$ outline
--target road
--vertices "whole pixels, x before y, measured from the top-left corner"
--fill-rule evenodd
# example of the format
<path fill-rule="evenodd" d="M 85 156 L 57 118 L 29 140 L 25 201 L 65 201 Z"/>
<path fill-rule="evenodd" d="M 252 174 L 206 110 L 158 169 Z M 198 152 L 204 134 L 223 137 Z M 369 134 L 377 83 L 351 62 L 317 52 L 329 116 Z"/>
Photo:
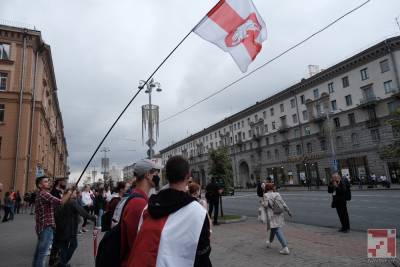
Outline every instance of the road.
<path fill-rule="evenodd" d="M 348 204 L 351 228 L 353 230 L 363 231 L 374 228 L 396 228 L 398 237 L 400 230 L 400 190 L 393 190 L 389 191 L 352 191 L 352 199 Z M 330 208 L 331 200 L 331 195 L 323 191 L 300 191 L 296 192 L 280 192 L 293 214 L 293 218 L 286 217 L 288 221 L 311 225 L 339 228 L 340 223 L 335 209 Z M 248 192 L 244 193 L 238 193 L 234 196 L 223 197 L 223 206 L 225 214 L 238 214 L 252 217 L 256 217 L 259 205 L 257 196 L 255 192 Z"/>

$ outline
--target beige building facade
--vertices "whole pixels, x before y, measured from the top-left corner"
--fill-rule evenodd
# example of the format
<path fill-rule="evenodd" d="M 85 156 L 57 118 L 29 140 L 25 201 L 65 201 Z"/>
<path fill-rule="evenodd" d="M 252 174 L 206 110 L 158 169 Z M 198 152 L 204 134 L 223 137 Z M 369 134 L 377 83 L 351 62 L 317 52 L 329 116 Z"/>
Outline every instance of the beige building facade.
<path fill-rule="evenodd" d="M 35 188 L 35 175 L 45 174 L 52 177 L 68 176 L 69 171 L 67 164 L 68 151 L 64 131 L 63 121 L 57 95 L 57 87 L 50 46 L 43 42 L 40 31 L 19 28 L 4 25 L 0 25 L 0 180 L 4 185 L 5 191 L 11 189 L 18 190 L 22 193 Z"/>
<path fill-rule="evenodd" d="M 400 129 L 395 129 L 385 122 L 393 116 L 393 112 L 400 107 L 399 73 L 400 67 L 400 37 L 394 37 L 383 41 L 355 55 L 288 88 L 199 132 L 160 151 L 164 163 L 172 155 L 182 155 L 189 159 L 194 177 L 204 185 L 208 180 L 208 151 L 223 146 L 229 146 L 234 176 L 234 184 L 238 187 L 247 187 L 255 184 L 258 178 L 272 177 L 277 183 L 294 184 L 303 183 L 307 180 L 315 185 L 326 184 L 335 165 L 343 175 L 349 175 L 355 182 L 360 179 L 367 180 L 373 172 L 377 177 L 385 175 L 394 183 L 400 183 L 400 159 L 385 159 L 380 156 L 380 151 L 400 136 Z"/>

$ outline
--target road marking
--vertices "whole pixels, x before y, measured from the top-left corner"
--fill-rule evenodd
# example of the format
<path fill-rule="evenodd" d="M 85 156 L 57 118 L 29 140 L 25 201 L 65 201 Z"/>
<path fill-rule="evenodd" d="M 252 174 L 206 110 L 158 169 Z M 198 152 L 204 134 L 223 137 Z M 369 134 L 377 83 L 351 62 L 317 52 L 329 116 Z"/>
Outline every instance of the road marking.
<path fill-rule="evenodd" d="M 224 197 L 223 199 L 230 199 L 243 198 L 248 197 L 255 196 L 257 195 L 252 194 L 249 194 L 245 195 L 231 196 Z"/>

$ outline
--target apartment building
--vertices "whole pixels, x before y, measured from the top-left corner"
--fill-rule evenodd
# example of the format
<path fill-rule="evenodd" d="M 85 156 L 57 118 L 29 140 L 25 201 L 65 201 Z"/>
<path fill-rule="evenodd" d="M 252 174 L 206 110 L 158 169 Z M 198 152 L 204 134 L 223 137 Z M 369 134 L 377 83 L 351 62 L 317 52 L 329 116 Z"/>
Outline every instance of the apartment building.
<path fill-rule="evenodd" d="M 187 138 L 165 148 L 160 151 L 164 163 L 172 155 L 182 155 L 189 159 L 194 177 L 203 185 L 208 181 L 208 151 L 223 146 L 229 146 L 232 160 L 235 186 L 244 187 L 255 183 L 258 178 L 271 177 L 277 183 L 298 184 L 308 179 L 315 185 L 327 183 L 334 165 L 344 175 L 349 176 L 355 181 L 361 178 L 367 179 L 373 172 L 376 176 L 385 175 L 391 178 L 393 183 L 400 183 L 400 159 L 386 159 L 381 157 L 380 151 L 387 145 L 392 143 L 395 138 L 400 138 L 400 129 L 395 129 L 385 122 L 393 116 L 393 111 L 400 107 L 399 79 L 400 59 L 400 37 L 395 37 L 383 41 L 351 57 L 298 83 Z"/>
<path fill-rule="evenodd" d="M 51 177 L 68 176 L 67 158 L 68 154 L 66 140 L 64 135 L 63 122 L 57 95 L 57 87 L 50 46 L 44 42 L 39 31 L 4 25 L 0 25 L 0 181 L 4 184 L 5 190 L 12 188 L 23 193 L 34 188 L 36 175 L 45 174 Z"/>

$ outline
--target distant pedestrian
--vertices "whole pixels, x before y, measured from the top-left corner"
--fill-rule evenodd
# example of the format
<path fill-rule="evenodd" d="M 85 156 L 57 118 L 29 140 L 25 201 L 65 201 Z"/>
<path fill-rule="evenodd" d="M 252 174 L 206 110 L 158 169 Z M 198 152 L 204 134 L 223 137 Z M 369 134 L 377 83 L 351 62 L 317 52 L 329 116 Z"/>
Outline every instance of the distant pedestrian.
<path fill-rule="evenodd" d="M 92 213 L 93 207 L 93 199 L 94 197 L 89 185 L 85 185 L 84 188 L 84 189 L 81 193 L 81 198 L 83 205 L 83 207 L 89 214 Z M 87 232 L 86 228 L 85 228 L 87 224 L 87 220 L 85 217 L 82 226 L 82 230 L 83 232 Z"/>
<path fill-rule="evenodd" d="M 33 191 L 30 195 L 29 205 L 30 209 L 30 215 L 34 215 L 34 213 L 36 198 L 37 194 L 36 191 Z"/>
<path fill-rule="evenodd" d="M 375 173 L 372 173 L 371 178 L 372 186 L 376 188 L 377 186 L 377 179 Z"/>
<path fill-rule="evenodd" d="M 103 188 L 99 188 L 96 193 L 95 197 L 94 213 L 97 217 L 96 226 L 97 229 L 101 230 L 101 222 L 104 211 L 106 207 L 106 196 Z"/>
<path fill-rule="evenodd" d="M 331 207 L 336 208 L 338 216 L 340 220 L 342 226 L 339 230 L 339 232 L 346 233 L 350 231 L 350 225 L 348 212 L 347 207 L 347 201 L 351 200 L 350 184 L 347 179 L 341 177 L 337 172 L 332 175 L 332 179 L 328 187 L 328 193 L 332 193 L 332 202 Z"/>
<path fill-rule="evenodd" d="M 51 188 L 51 183 L 48 177 L 44 176 L 40 177 L 36 178 L 36 185 L 39 190 L 38 194 L 36 198 L 35 208 L 36 232 L 38 236 L 38 240 L 34 256 L 33 263 L 33 267 L 45 267 L 44 260 L 45 256 L 48 252 L 50 246 L 53 240 L 53 236 L 55 227 L 56 227 L 55 223 L 54 212 L 55 208 L 61 204 L 65 203 L 69 198 L 71 194 L 71 191 L 68 191 L 61 200 L 53 196 L 49 193 Z"/>
<path fill-rule="evenodd" d="M 23 199 L 23 213 L 28 213 L 29 204 L 30 200 L 30 197 L 31 191 L 27 191 L 29 192 L 25 192 Z"/>
<path fill-rule="evenodd" d="M 270 229 L 270 234 L 266 242 L 267 248 L 271 248 L 275 235 L 283 248 L 279 251 L 279 253 L 285 255 L 291 254 L 290 253 L 287 242 L 281 228 L 284 226 L 284 212 L 286 211 L 290 217 L 292 216 L 288 207 L 284 201 L 281 196 L 276 190 L 275 186 L 271 183 L 267 183 L 265 187 L 265 192 L 264 197 L 263 204 L 267 211 L 267 233 Z"/>
<path fill-rule="evenodd" d="M 218 220 L 219 205 L 221 190 L 219 186 L 216 182 L 216 180 L 214 176 L 206 187 L 206 198 L 209 206 L 209 210 L 208 212 L 210 217 L 213 218 L 213 225 L 219 225 Z"/>
<path fill-rule="evenodd" d="M 6 192 L 4 196 L 4 214 L 2 222 L 6 222 L 10 220 L 10 217 L 11 211 L 13 207 L 12 202 L 12 200 L 10 196 L 10 192 Z"/>
<path fill-rule="evenodd" d="M 117 192 L 113 194 L 111 199 L 108 204 L 107 204 L 105 213 L 103 214 L 102 223 L 102 231 L 108 231 L 112 228 L 112 224 L 117 225 L 118 221 L 113 222 L 112 219 L 116 208 L 121 199 L 123 198 L 128 189 L 128 186 L 126 182 L 122 181 L 121 181 L 117 183 L 116 191 Z M 118 218 L 120 217 L 119 215 Z"/>
<path fill-rule="evenodd" d="M 311 178 L 308 178 L 307 176 L 306 181 L 308 191 L 311 191 L 312 187 L 311 186 Z"/>
<path fill-rule="evenodd" d="M 18 189 L 15 196 L 15 204 L 14 213 L 19 214 L 20 212 L 22 200 L 22 198 Z"/>

